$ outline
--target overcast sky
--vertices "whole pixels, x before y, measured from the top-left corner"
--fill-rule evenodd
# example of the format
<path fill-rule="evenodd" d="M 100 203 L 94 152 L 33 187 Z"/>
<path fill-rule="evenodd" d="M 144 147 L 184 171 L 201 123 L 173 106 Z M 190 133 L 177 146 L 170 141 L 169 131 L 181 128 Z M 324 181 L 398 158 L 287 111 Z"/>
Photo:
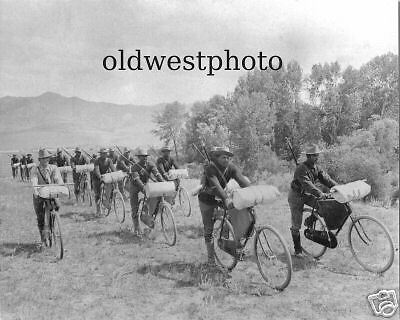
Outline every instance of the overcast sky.
<path fill-rule="evenodd" d="M 82 1 L 36 1 L 0 0 L 0 96 L 35 96 L 47 91 L 52 91 L 68 96 L 77 96 L 88 100 L 138 104 L 153 104 L 178 100 L 185 103 L 208 99 L 215 94 L 225 95 L 233 90 L 242 71 L 217 71 L 214 77 L 206 76 L 205 71 L 105 71 L 101 63 L 104 57 L 111 54 L 116 55 L 118 49 L 124 49 L 127 55 L 134 54 L 134 50 L 140 49 L 144 55 L 196 55 L 199 50 L 208 55 L 220 55 L 226 49 L 239 56 L 250 55 L 256 56 L 260 50 L 266 55 L 280 55 L 285 64 L 293 59 L 298 61 L 307 74 L 314 63 L 339 61 L 344 69 L 348 64 L 358 67 L 373 57 L 390 51 L 397 54 L 398 3 L 394 0 L 359 1 L 347 0 L 287 0 L 231 1 L 213 0 L 191 1 L 187 0 L 175 1 Z"/>

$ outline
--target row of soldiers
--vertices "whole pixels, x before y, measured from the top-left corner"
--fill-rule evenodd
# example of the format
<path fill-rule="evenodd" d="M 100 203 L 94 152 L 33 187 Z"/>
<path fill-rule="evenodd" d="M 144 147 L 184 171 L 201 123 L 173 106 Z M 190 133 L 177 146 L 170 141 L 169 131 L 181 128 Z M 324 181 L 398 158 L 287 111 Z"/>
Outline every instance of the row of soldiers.
<path fill-rule="evenodd" d="M 84 155 L 80 147 L 75 148 L 75 154 L 68 157 L 63 153 L 61 149 L 57 149 L 57 153 L 54 157 L 48 150 L 44 149 L 39 150 L 39 164 L 34 171 L 35 181 L 42 182 L 38 184 L 53 183 L 67 183 L 67 177 L 65 172 L 62 181 L 58 168 L 56 167 L 71 166 L 74 185 L 74 192 L 77 199 L 81 190 L 79 190 L 83 174 L 76 171 L 76 166 L 81 165 L 94 164 L 94 169 L 90 176 L 90 181 L 95 195 L 96 209 L 96 213 L 100 214 L 100 188 L 102 175 L 119 170 L 129 174 L 129 193 L 134 231 L 137 235 L 141 233 L 138 217 L 139 193 L 144 193 L 144 188 L 147 182 L 151 179 L 161 182 L 170 180 L 168 174 L 169 170 L 173 168 L 180 169 L 176 162 L 171 156 L 171 148 L 166 146 L 161 149 L 161 156 L 157 159 L 156 164 L 148 160 L 149 154 L 141 149 L 137 150 L 135 154 L 138 160 L 136 162 L 131 154 L 131 150 L 124 148 L 119 157 L 113 149 L 109 150 L 105 148 L 101 148 L 98 156 L 94 153 L 92 157 L 87 153 Z M 34 206 L 36 214 L 38 218 L 38 226 L 42 240 L 44 239 L 43 226 L 43 218 L 44 212 L 40 197 L 34 197 Z M 120 182 L 119 187 L 124 196 L 124 186 Z M 60 175 L 60 179 L 52 179 Z"/>

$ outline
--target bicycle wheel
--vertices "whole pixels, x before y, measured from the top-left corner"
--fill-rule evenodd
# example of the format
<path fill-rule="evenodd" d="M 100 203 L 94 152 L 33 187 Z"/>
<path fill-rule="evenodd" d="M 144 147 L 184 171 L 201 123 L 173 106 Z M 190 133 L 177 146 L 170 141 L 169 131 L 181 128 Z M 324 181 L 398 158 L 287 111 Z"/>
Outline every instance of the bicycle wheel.
<path fill-rule="evenodd" d="M 236 255 L 232 255 L 223 249 L 223 244 L 230 244 L 228 243 L 234 244 L 237 242 L 235 237 L 233 228 L 230 222 L 226 218 L 224 222 L 222 234 L 221 233 L 222 222 L 223 218 L 221 217 L 217 217 L 214 222 L 213 233 L 214 250 L 217 263 L 222 267 L 230 271 L 235 267 L 238 261 L 238 257 Z M 232 246 L 236 247 L 235 245 Z"/>
<path fill-rule="evenodd" d="M 187 191 L 184 187 L 180 187 L 178 191 L 177 200 L 178 205 L 182 213 L 185 217 L 189 217 L 191 214 L 191 204 L 189 195 Z"/>
<path fill-rule="evenodd" d="M 92 206 L 93 204 L 92 195 L 89 185 L 88 181 L 86 181 L 84 185 L 83 197 L 88 201 L 89 206 Z"/>
<path fill-rule="evenodd" d="M 311 256 L 316 259 L 320 258 L 326 251 L 327 247 L 310 240 L 305 237 L 302 237 L 302 248 L 305 253 Z M 327 228 L 324 225 L 321 218 L 317 215 L 317 220 L 314 222 L 313 229 L 317 231 L 323 231 L 328 232 Z M 303 218 L 307 212 L 310 216 L 311 214 L 311 209 L 306 208 L 303 212 Z"/>
<path fill-rule="evenodd" d="M 108 216 L 110 212 L 111 208 L 111 205 L 110 208 L 109 208 L 104 205 L 104 198 L 106 197 L 105 190 L 103 182 L 100 187 L 100 198 L 98 201 L 100 211 L 100 215 L 104 216 Z"/>
<path fill-rule="evenodd" d="M 359 216 L 351 220 L 353 221 L 349 228 L 348 239 L 351 251 L 355 259 L 362 267 L 368 271 L 376 273 L 382 273 L 388 270 L 392 266 L 394 258 L 394 246 L 390 235 L 386 227 L 381 222 L 374 218 L 369 216 Z"/>
<path fill-rule="evenodd" d="M 175 245 L 176 241 L 176 227 L 171 207 L 169 203 L 164 203 L 160 205 L 160 217 L 162 230 L 165 238 L 168 245 L 172 246 Z"/>
<path fill-rule="evenodd" d="M 61 260 L 63 257 L 64 250 L 63 249 L 63 242 L 62 237 L 60 220 L 58 212 L 57 212 L 52 211 L 50 215 L 50 237 L 49 246 L 54 253 L 56 257 L 57 258 Z"/>
<path fill-rule="evenodd" d="M 290 282 L 292 271 L 292 262 L 290 253 L 285 242 L 280 234 L 272 226 L 263 226 L 257 230 L 254 242 L 254 251 L 256 256 L 256 260 L 259 271 L 265 281 L 273 288 L 278 290 L 282 290 L 286 288 Z"/>
<path fill-rule="evenodd" d="M 116 190 L 114 190 L 113 202 L 113 206 L 117 221 L 122 224 L 125 220 L 125 204 L 124 199 L 120 191 Z"/>

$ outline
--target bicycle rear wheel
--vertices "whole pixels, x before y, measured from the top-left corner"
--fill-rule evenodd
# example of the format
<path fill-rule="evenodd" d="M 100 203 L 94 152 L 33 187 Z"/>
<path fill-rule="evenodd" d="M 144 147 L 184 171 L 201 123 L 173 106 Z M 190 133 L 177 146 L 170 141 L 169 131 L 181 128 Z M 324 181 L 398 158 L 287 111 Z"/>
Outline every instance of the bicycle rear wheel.
<path fill-rule="evenodd" d="M 285 289 L 291 281 L 292 267 L 292 262 L 290 253 L 285 242 L 280 234 L 272 226 L 264 226 L 257 230 L 254 242 L 254 250 L 259 271 L 265 281 L 273 288 L 279 290 Z"/>
<path fill-rule="evenodd" d="M 63 246 L 63 242 L 62 237 L 60 220 L 58 212 L 57 212 L 52 211 L 50 215 L 50 237 L 49 246 L 54 253 L 57 259 L 58 259 L 62 260 L 64 251 Z"/>
<path fill-rule="evenodd" d="M 305 253 L 311 256 L 316 259 L 320 258 L 326 252 L 327 248 L 327 247 L 315 242 L 310 240 L 305 237 L 302 237 L 302 248 Z M 317 218 L 314 223 L 313 225 L 313 229 L 317 231 L 321 231 L 328 232 L 327 228 L 324 225 L 321 218 L 318 215 Z M 305 208 L 303 212 L 303 218 L 307 212 L 310 217 L 311 213 L 311 209 L 310 209 Z"/>
<path fill-rule="evenodd" d="M 176 227 L 171 207 L 169 203 L 162 203 L 164 204 L 160 204 L 160 217 L 162 230 L 165 238 L 168 245 L 172 246 L 175 245 L 176 241 Z"/>
<path fill-rule="evenodd" d="M 185 217 L 189 217 L 191 214 L 191 209 L 192 211 L 190 199 L 189 195 L 187 191 L 184 187 L 180 187 L 178 191 L 177 199 L 178 201 L 178 206 L 179 206 L 182 213 Z"/>
<path fill-rule="evenodd" d="M 116 217 L 116 218 L 119 223 L 123 223 L 125 220 L 125 202 L 123 197 L 120 191 L 116 190 L 114 190 L 113 205 L 114 210 Z"/>
<path fill-rule="evenodd" d="M 111 210 L 111 205 L 109 208 L 104 205 L 104 200 L 106 196 L 105 188 L 103 182 L 100 186 L 100 199 L 98 200 L 100 212 L 100 215 L 104 216 L 108 216 Z"/>
<path fill-rule="evenodd" d="M 223 217 L 217 217 L 214 222 L 213 232 L 213 236 L 214 250 L 217 263 L 222 267 L 230 271 L 235 267 L 238 261 L 238 258 L 236 254 L 233 255 L 227 252 L 227 247 L 231 248 L 232 251 L 236 251 L 237 242 L 235 236 L 233 228 L 231 224 L 228 219 L 224 219 L 223 227 L 222 225 Z M 222 234 L 221 231 L 222 226 L 223 228 Z M 228 245 L 231 244 L 231 246 Z"/>
<path fill-rule="evenodd" d="M 356 260 L 365 270 L 376 273 L 382 273 L 388 270 L 392 266 L 394 258 L 394 246 L 390 235 L 386 227 L 381 222 L 374 218 L 369 216 L 359 216 L 351 220 L 353 221 L 349 228 L 348 239 L 351 251 Z"/>

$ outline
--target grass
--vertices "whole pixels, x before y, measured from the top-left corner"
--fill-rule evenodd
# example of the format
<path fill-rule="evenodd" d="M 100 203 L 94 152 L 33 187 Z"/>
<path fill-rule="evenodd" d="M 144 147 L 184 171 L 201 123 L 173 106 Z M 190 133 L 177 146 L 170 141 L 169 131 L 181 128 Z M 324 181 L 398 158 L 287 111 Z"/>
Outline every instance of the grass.
<path fill-rule="evenodd" d="M 365 296 L 379 289 L 398 289 L 398 218 L 398 209 L 388 209 L 355 203 L 354 210 L 357 214 L 367 214 L 379 218 L 388 228 L 395 243 L 396 250 L 395 263 L 388 272 L 380 276 L 362 270 L 352 257 L 346 239 L 347 225 L 339 236 L 339 248 L 328 251 L 319 261 L 293 258 L 293 273 L 291 282 L 286 290 L 279 292 L 266 286 L 254 262 L 250 259 L 239 263 L 230 274 L 207 267 L 201 219 L 197 201 L 194 197 L 192 217 L 187 218 L 175 213 L 179 239 L 174 247 L 167 246 L 160 231 L 157 227 L 152 237 L 136 237 L 130 233 L 130 211 L 127 212 L 127 221 L 120 226 L 112 214 L 106 218 L 94 217 L 95 208 L 80 204 L 74 207 L 68 199 L 62 201 L 61 216 L 66 252 L 63 260 L 56 262 L 44 252 L 37 250 L 36 244 L 39 239 L 32 203 L 30 188 L 18 181 L 13 181 L 1 171 L 0 186 L 0 311 L 0 319 L 220 319 L 317 319 L 374 319 Z M 290 216 L 285 194 L 282 198 L 257 208 L 258 224 L 271 224 L 281 233 L 292 251 L 292 245 L 289 230 Z M 190 190 L 197 181 L 187 180 L 184 185 Z"/>

